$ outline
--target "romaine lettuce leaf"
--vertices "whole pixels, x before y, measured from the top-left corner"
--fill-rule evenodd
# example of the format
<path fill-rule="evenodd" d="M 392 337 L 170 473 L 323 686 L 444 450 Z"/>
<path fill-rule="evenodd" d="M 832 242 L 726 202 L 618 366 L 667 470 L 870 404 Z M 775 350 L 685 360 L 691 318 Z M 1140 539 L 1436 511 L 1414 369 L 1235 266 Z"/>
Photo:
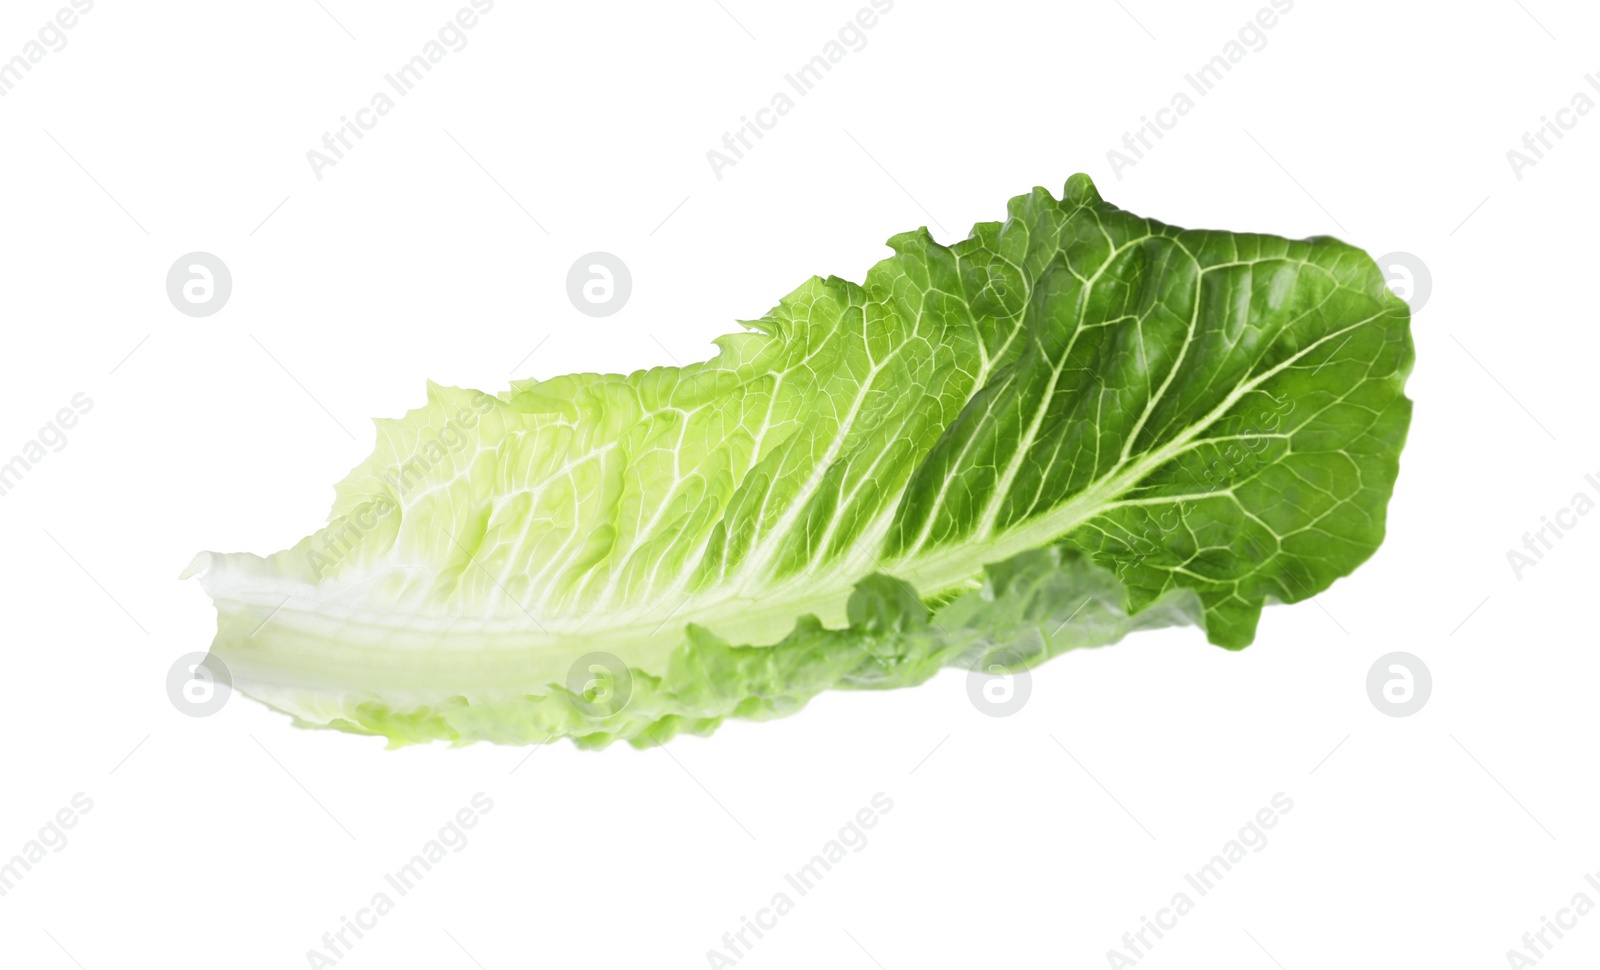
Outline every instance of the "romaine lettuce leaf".
<path fill-rule="evenodd" d="M 1306 600 L 1350 572 L 1379 546 L 1411 410 L 1402 389 L 1413 360 L 1408 310 L 1367 255 L 1339 241 L 1177 229 L 1106 205 L 1086 175 L 1073 176 L 1059 200 L 1042 188 L 1010 201 L 1006 221 L 977 225 L 969 238 L 945 248 L 924 230 L 898 235 L 862 283 L 812 277 L 705 362 L 620 375 L 584 374 L 518 382 L 499 395 L 429 385 L 426 406 L 378 424 L 377 450 L 339 485 L 328 526 L 276 555 L 200 553 L 191 567 L 219 609 L 213 654 L 226 664 L 235 687 L 308 725 L 383 735 L 396 745 L 429 740 L 656 744 L 681 731 L 706 734 L 725 718 L 787 715 L 825 688 L 886 688 L 922 682 L 944 666 L 1030 665 L 1074 647 L 1107 644 L 1138 628 L 1192 622 L 1224 648 L 1248 645 L 1265 602 Z"/>

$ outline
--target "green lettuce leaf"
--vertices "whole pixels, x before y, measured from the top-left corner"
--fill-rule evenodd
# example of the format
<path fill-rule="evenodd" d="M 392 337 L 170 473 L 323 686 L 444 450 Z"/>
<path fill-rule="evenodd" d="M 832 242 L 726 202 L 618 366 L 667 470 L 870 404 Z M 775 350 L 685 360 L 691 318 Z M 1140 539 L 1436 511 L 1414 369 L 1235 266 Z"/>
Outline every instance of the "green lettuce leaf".
<path fill-rule="evenodd" d="M 399 744 L 429 740 L 656 744 L 681 731 L 706 734 L 725 718 L 787 715 L 825 688 L 885 688 L 920 683 L 945 666 L 1016 669 L 1076 647 L 1108 644 L 1139 628 L 1190 622 L 1224 648 L 1249 644 L 1264 603 L 1303 601 L 1349 573 L 1379 546 L 1411 410 L 1402 388 L 1413 361 L 1408 311 L 1369 256 L 1339 241 L 1178 229 L 1113 208 L 1078 174 L 1058 200 L 1042 188 L 1011 200 L 1006 221 L 976 225 L 970 238 L 945 248 L 924 230 L 898 235 L 862 283 L 812 277 L 705 362 L 620 375 L 584 374 L 517 382 L 500 395 L 429 385 L 427 404 L 398 420 L 378 420 L 377 450 L 339 485 L 328 526 L 277 555 L 200 553 L 191 567 L 219 609 L 213 650 L 239 689 L 311 726 L 382 735 Z"/>

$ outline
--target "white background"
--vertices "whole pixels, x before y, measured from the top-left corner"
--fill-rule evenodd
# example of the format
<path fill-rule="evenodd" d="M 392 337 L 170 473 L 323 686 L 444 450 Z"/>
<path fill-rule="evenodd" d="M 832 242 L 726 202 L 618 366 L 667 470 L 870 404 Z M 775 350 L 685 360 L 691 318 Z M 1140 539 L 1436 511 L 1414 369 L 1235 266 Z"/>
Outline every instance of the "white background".
<path fill-rule="evenodd" d="M 1143 161 L 1115 176 L 1106 155 L 1266 4 L 1250 2 L 900 3 L 745 159 L 716 179 L 705 156 L 865 3 L 522 4 L 506 0 L 321 181 L 305 156 L 465 3 L 99 3 L 0 102 L 1 461 L 12 455 L 81 390 L 94 408 L 0 503 L 4 672 L 0 680 L 0 860 L 18 851 L 80 791 L 94 807 L 0 902 L 0 963 L 21 968 L 298 967 L 477 791 L 495 803 L 470 838 L 358 943 L 339 967 L 696 967 L 879 791 L 894 800 L 869 839 L 769 931 L 739 967 L 1097 966 L 1279 791 L 1294 801 L 1263 850 L 1248 857 L 1138 964 L 1147 968 L 1504 967 L 1510 950 L 1600 872 L 1595 774 L 1597 514 L 1586 518 L 1519 580 L 1505 556 L 1596 477 L 1596 111 L 1518 180 L 1505 154 L 1600 72 L 1600 12 L 1579 2 L 1301 2 Z M 948 243 L 1038 183 L 1053 190 L 1082 169 L 1114 204 L 1179 225 L 1343 237 L 1373 253 L 1413 252 L 1432 270 L 1433 293 L 1415 318 L 1414 418 L 1383 546 L 1369 563 L 1310 603 L 1268 609 L 1253 647 L 1231 654 L 1180 628 L 1066 656 L 1034 671 L 1028 706 L 1003 720 L 976 711 L 956 670 L 914 690 L 823 695 L 797 716 L 644 751 L 429 746 L 386 752 L 381 740 L 305 730 L 240 696 L 204 720 L 176 711 L 162 685 L 175 658 L 209 645 L 215 615 L 198 585 L 175 577 L 198 549 L 276 551 L 322 523 L 334 483 L 372 447 L 372 418 L 420 405 L 426 379 L 499 392 L 511 378 L 687 362 L 815 272 L 859 279 L 893 233 L 925 224 Z M 578 314 L 564 292 L 568 266 L 591 249 L 616 253 L 633 269 L 632 301 L 606 320 Z M 196 249 L 221 256 L 235 277 L 230 303 L 205 320 L 177 314 L 162 288 L 173 260 Z M 1433 697 L 1414 717 L 1386 717 L 1367 699 L 1367 668 L 1394 649 L 1418 654 L 1433 672 Z M 0 12 L 0 60 L 20 51 L 65 0 L 10 0 Z M 1579 920 L 1540 967 L 1587 967 L 1600 957 L 1600 911 Z"/>

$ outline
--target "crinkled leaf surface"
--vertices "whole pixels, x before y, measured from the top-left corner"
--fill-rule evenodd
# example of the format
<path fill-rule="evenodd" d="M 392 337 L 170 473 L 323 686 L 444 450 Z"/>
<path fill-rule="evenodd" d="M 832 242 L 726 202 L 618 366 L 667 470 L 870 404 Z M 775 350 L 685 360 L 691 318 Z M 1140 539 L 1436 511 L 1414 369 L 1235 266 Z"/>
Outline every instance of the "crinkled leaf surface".
<path fill-rule="evenodd" d="M 1106 205 L 1082 174 L 1057 198 L 1041 188 L 1011 201 L 1005 222 L 979 224 L 968 239 L 944 248 L 922 230 L 897 236 L 863 283 L 812 277 L 703 363 L 619 375 L 581 374 L 517 383 L 499 396 L 430 385 L 426 406 L 379 424 L 376 452 L 340 484 L 328 526 L 275 556 L 202 553 L 192 565 L 220 612 L 214 651 L 241 690 L 311 725 L 380 734 L 399 744 L 432 739 L 657 743 L 680 731 L 708 732 L 725 718 L 781 716 L 828 687 L 882 688 L 921 682 L 947 664 L 1033 663 L 1076 646 L 1107 644 L 1140 627 L 1194 622 L 1222 647 L 1248 645 L 1265 602 L 1305 600 L 1355 568 L 1379 546 L 1411 410 L 1402 388 L 1412 360 L 1408 310 L 1367 255 L 1339 241 L 1174 228 Z"/>

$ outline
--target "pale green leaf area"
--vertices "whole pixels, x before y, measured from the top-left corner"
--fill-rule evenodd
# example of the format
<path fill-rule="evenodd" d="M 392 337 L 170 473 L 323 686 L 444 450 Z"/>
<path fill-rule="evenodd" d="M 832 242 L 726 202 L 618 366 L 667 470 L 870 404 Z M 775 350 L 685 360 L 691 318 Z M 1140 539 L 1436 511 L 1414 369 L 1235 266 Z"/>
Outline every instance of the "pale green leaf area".
<path fill-rule="evenodd" d="M 202 553 L 192 565 L 220 612 L 213 653 L 227 664 L 237 688 L 308 725 L 381 735 L 398 744 L 430 740 L 657 744 L 681 731 L 706 734 L 726 718 L 788 715 L 825 688 L 886 688 L 920 683 L 947 665 L 1034 664 L 1074 647 L 1108 644 L 1139 628 L 1189 622 L 1228 649 L 1250 644 L 1264 603 L 1304 601 L 1352 571 L 1379 546 L 1412 406 L 1402 390 L 1413 360 L 1408 311 L 1369 256 L 1339 241 L 1178 229 L 1116 209 L 1080 174 L 1058 199 L 1042 188 L 1010 201 L 1005 222 L 977 224 L 969 238 L 945 248 L 922 230 L 898 235 L 862 283 L 812 277 L 705 362 L 620 375 L 582 374 L 518 382 L 500 395 L 430 385 L 425 406 L 378 425 L 377 450 L 339 485 L 328 526 L 274 556 Z M 622 711 L 597 710 L 571 670 L 594 651 L 618 658 L 631 681 Z"/>

